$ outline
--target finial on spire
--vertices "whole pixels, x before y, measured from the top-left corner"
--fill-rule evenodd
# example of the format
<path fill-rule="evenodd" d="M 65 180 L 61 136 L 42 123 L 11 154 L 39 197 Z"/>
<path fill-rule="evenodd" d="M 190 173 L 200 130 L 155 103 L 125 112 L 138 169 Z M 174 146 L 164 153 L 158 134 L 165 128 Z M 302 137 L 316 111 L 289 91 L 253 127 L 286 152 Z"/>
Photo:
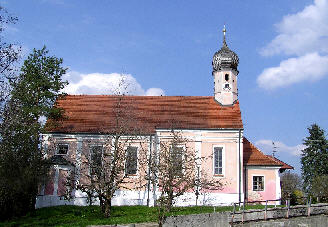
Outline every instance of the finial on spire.
<path fill-rule="evenodd" d="M 223 46 L 227 46 L 226 41 L 226 28 L 224 23 L 224 27 L 222 31 L 223 31 Z"/>

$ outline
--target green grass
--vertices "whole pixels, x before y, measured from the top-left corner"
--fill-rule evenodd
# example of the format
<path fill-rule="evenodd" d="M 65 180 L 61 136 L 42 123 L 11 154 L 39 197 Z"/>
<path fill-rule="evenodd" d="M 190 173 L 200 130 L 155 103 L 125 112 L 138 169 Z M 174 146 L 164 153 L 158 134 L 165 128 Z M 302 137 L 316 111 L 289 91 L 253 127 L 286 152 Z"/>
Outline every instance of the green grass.
<path fill-rule="evenodd" d="M 109 225 L 122 224 L 146 222 L 157 222 L 157 209 L 153 207 L 139 206 L 114 206 L 112 212 L 112 217 L 108 219 L 104 218 L 102 214 L 99 206 L 79 207 L 81 206 L 58 206 L 56 207 L 51 207 L 38 209 L 24 217 L 13 219 L 6 222 L 0 223 L 0 227 L 9 226 L 13 227 L 16 226 L 62 226 L 64 227 L 73 226 L 102 225 Z M 183 215 L 203 213 L 211 213 L 214 211 L 213 207 L 201 206 L 195 207 L 174 207 L 172 211 L 169 215 Z M 216 207 L 215 212 L 232 211 L 233 207 Z M 264 209 L 263 205 L 246 206 L 245 209 Z"/>

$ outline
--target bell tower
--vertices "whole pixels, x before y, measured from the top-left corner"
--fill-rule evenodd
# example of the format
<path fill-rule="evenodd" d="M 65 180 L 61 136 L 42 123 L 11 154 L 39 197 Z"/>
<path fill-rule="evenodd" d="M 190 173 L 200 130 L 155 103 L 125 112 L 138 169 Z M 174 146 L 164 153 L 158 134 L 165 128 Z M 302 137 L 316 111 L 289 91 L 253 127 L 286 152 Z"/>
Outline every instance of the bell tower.
<path fill-rule="evenodd" d="M 214 99 L 222 105 L 232 105 L 236 102 L 238 98 L 237 77 L 238 73 L 239 73 L 237 69 L 239 61 L 237 54 L 230 50 L 227 45 L 226 40 L 226 29 L 224 25 L 223 32 L 223 45 L 221 49 L 214 54 L 212 63 L 213 69 L 212 73 L 214 80 Z"/>

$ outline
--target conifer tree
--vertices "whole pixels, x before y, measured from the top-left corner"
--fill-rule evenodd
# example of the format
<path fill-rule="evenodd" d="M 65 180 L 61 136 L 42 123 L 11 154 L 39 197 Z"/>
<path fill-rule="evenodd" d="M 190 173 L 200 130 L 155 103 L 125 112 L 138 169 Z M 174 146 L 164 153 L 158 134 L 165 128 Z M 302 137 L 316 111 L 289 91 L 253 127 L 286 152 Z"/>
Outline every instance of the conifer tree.
<path fill-rule="evenodd" d="M 320 128 L 317 124 L 313 124 L 308 128 L 309 136 L 305 139 L 303 144 L 307 147 L 302 150 L 302 155 L 301 159 L 302 169 L 303 187 L 306 192 L 310 192 L 312 187 L 313 180 L 318 176 L 327 175 L 328 173 L 328 143 L 326 139 L 324 130 Z"/>
<path fill-rule="evenodd" d="M 61 111 L 53 107 L 56 99 L 62 94 L 61 89 L 67 84 L 60 79 L 67 70 L 61 66 L 63 60 L 53 56 L 48 56 L 48 52 L 44 46 L 41 50 L 33 50 L 33 52 L 24 63 L 20 73 L 16 80 L 11 83 L 12 88 L 10 98 L 5 104 L 2 121 L 0 123 L 0 217 L 8 218 L 12 216 L 20 216 L 34 209 L 39 186 L 41 182 L 45 177 L 47 172 L 47 166 L 41 144 L 40 134 L 43 129 L 43 125 L 39 118 L 46 117 L 60 117 Z"/>

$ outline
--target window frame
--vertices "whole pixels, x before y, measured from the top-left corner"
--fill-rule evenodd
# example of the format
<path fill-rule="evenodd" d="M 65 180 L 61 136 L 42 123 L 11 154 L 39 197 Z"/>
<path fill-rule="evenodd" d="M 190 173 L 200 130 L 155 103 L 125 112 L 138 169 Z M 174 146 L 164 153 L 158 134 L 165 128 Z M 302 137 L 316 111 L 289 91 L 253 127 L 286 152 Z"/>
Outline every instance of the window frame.
<path fill-rule="evenodd" d="M 61 142 L 56 144 L 55 155 L 64 156 L 68 155 L 69 151 L 69 146 L 70 148 L 69 143 Z M 63 145 L 66 145 L 67 146 L 67 150 L 66 154 L 63 154 L 59 153 L 59 147 Z"/>
<path fill-rule="evenodd" d="M 139 153 L 139 146 L 135 145 L 130 145 L 124 148 L 125 150 L 125 157 L 124 168 L 124 172 L 125 176 L 132 177 L 137 177 L 139 174 L 139 159 L 138 161 Z M 127 159 L 128 151 L 127 151 L 129 147 L 133 147 L 136 148 L 136 154 L 137 152 L 136 158 L 137 156 L 136 163 L 136 173 L 131 174 L 127 173 Z"/>
<path fill-rule="evenodd" d="M 212 172 L 214 177 L 224 177 L 225 175 L 225 146 L 223 145 L 213 145 L 212 152 L 212 166 L 213 170 Z M 215 148 L 222 148 L 222 174 L 216 174 L 215 171 Z"/>
<path fill-rule="evenodd" d="M 264 192 L 265 190 L 265 176 L 263 175 L 254 174 L 253 176 L 252 174 L 252 191 L 257 192 Z M 261 190 L 262 189 L 258 190 L 260 189 L 254 190 L 254 186 L 255 180 L 254 182 L 254 177 L 262 177 L 263 179 L 263 189 Z"/>

